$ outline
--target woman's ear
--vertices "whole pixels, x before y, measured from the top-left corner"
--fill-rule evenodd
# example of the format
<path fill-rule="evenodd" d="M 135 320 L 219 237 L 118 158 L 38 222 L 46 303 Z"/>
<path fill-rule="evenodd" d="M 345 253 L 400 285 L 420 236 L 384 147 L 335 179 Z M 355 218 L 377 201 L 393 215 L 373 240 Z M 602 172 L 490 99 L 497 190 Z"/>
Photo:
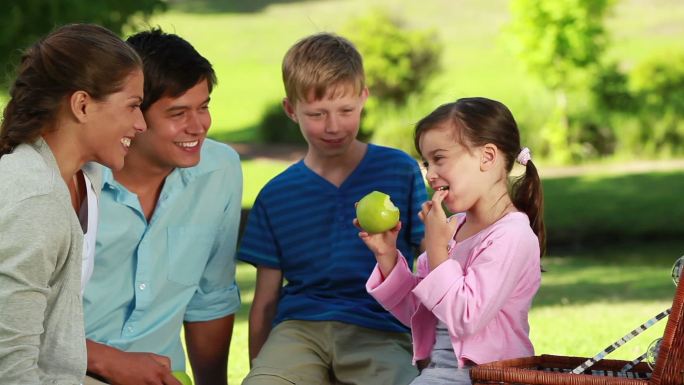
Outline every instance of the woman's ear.
<path fill-rule="evenodd" d="M 284 98 L 282 102 L 283 108 L 287 116 L 296 123 L 298 123 L 295 111 L 295 107 L 294 106 L 287 97 L 285 98 Z"/>
<path fill-rule="evenodd" d="M 88 118 L 88 105 L 93 102 L 88 93 L 84 91 L 75 91 L 69 99 L 69 109 L 72 114 L 76 120 L 80 123 L 85 123 Z"/>
<path fill-rule="evenodd" d="M 495 144 L 488 143 L 481 147 L 481 160 L 480 167 L 481 171 L 487 171 L 493 168 L 496 163 L 498 159 L 498 148 Z"/>

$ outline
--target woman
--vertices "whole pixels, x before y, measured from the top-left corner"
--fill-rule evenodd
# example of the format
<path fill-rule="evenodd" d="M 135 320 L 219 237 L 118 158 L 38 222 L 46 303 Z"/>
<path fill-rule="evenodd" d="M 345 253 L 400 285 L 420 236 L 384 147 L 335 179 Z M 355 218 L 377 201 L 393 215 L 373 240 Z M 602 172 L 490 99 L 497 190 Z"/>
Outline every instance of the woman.
<path fill-rule="evenodd" d="M 87 162 L 94 161 L 116 170 L 121 168 L 132 137 L 146 128 L 140 107 L 143 95 L 142 61 L 133 50 L 109 30 L 95 25 L 75 24 L 59 28 L 29 48 L 22 57 L 16 78 L 10 89 L 10 99 L 4 110 L 0 134 L 0 287 L 0 376 L 3 384 L 79 384 L 85 375 L 86 356 L 81 299 L 81 274 L 85 231 L 94 231 L 88 228 L 88 211 L 95 209 L 92 198 L 88 206 L 87 191 L 92 188 L 91 181 L 82 170 Z"/>

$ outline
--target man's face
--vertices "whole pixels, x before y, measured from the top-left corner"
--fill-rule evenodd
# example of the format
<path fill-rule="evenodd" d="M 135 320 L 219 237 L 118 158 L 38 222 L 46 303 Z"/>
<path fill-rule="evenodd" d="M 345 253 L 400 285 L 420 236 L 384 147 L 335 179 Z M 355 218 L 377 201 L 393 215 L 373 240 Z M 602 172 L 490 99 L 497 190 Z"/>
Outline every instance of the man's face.
<path fill-rule="evenodd" d="M 202 80 L 184 93 L 177 97 L 164 96 L 151 105 L 144 114 L 148 129 L 145 133 L 136 137 L 131 146 L 131 151 L 145 159 L 153 166 L 171 170 L 177 167 L 183 168 L 197 165 L 200 160 L 200 150 L 211 123 L 211 117 L 208 107 L 210 98 L 207 80 Z"/>

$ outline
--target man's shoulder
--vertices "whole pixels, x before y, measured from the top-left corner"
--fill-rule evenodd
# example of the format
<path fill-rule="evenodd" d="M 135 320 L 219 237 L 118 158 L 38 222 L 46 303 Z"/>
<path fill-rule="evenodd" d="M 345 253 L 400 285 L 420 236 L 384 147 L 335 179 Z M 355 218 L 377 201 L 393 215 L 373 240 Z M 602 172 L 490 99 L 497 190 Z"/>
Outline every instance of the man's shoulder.
<path fill-rule="evenodd" d="M 240 160 L 239 155 L 233 148 L 226 144 L 207 138 L 203 144 L 201 152 L 201 158 L 200 163 L 195 167 L 204 168 L 209 168 L 217 166 L 222 166 L 226 167 L 231 164 L 238 163 Z"/>

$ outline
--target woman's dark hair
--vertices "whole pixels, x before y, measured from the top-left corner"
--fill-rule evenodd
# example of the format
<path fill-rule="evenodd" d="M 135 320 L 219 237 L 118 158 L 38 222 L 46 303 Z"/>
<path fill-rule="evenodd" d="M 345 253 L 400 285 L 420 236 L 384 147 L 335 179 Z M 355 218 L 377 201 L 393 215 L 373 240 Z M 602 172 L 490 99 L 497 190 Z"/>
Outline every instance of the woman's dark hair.
<path fill-rule="evenodd" d="M 175 97 L 179 96 L 203 80 L 207 81 L 209 92 L 211 92 L 217 81 L 213 68 L 209 61 L 199 54 L 191 44 L 177 35 L 164 32 L 160 29 L 156 28 L 148 31 L 143 31 L 129 37 L 127 43 L 132 46 L 143 60 L 144 70 L 144 98 L 141 107 L 142 111 L 146 111 L 151 105 L 161 98 L 166 96 Z"/>
<path fill-rule="evenodd" d="M 3 119 L 0 130 L 0 157 L 11 152 L 17 145 L 34 141 L 47 129 L 52 129 L 62 102 L 77 90 L 85 91 L 96 100 L 103 100 L 109 95 L 122 89 L 127 78 L 134 70 L 142 68 L 142 63 L 136 52 L 121 39 L 109 30 L 100 26 L 89 24 L 70 24 L 58 28 L 27 49 L 22 55 L 15 79 L 10 88 L 10 99 L 3 112 Z"/>
<path fill-rule="evenodd" d="M 498 101 L 480 97 L 458 99 L 454 102 L 442 105 L 417 123 L 414 138 L 415 147 L 420 154 L 419 140 L 424 133 L 449 121 L 456 130 L 456 136 L 461 144 L 468 148 L 484 146 L 489 143 L 494 144 L 504 155 L 506 172 L 510 173 L 515 162 L 522 149 L 518 127 L 513 115 L 507 107 Z M 526 163 L 524 174 L 512 181 L 510 188 L 513 203 L 517 209 L 526 213 L 530 221 L 531 226 L 539 241 L 541 253 L 544 256 L 546 249 L 546 238 L 543 214 L 543 193 L 540 179 L 536 168 L 531 160 Z"/>

